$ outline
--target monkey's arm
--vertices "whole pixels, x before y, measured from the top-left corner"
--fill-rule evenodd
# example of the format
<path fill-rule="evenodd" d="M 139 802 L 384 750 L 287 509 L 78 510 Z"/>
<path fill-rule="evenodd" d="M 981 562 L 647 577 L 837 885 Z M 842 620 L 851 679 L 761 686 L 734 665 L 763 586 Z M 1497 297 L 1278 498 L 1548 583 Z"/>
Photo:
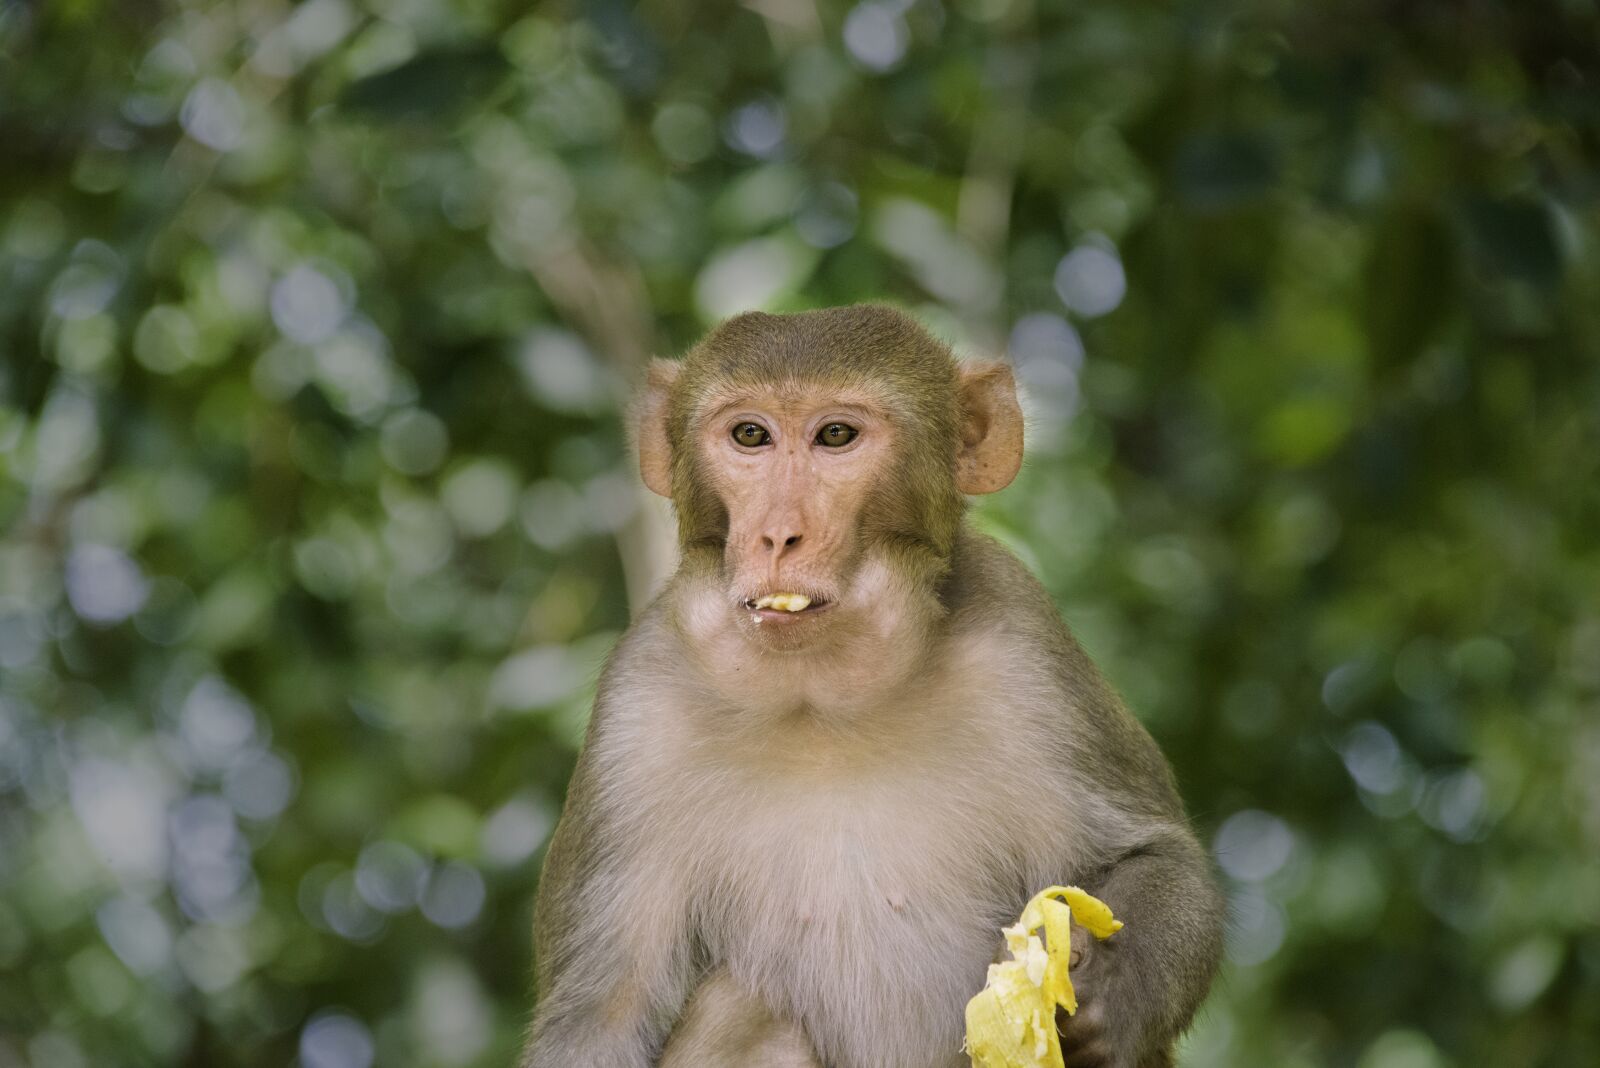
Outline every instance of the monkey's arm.
<path fill-rule="evenodd" d="M 522 1068 L 649 1068 L 686 1000 L 691 979 L 691 958 L 683 896 L 657 872 L 646 870 L 629 848 L 597 787 L 597 750 L 603 750 L 604 684 L 541 876 L 535 908 L 535 951 L 539 994 L 530 1034 L 521 1061 Z"/>
<path fill-rule="evenodd" d="M 1077 1016 L 1062 1019 L 1069 1067 L 1099 1065 L 1109 1068 L 1141 1068 L 1168 1064 L 1169 1047 L 1189 1023 L 1209 987 L 1221 956 L 1223 903 L 1204 851 L 1185 827 L 1177 826 L 1135 846 L 1085 883 L 1085 888 L 1106 902 L 1125 927 L 1105 943 L 1080 932 L 1083 957 L 1073 974 L 1082 1002 Z"/>
<path fill-rule="evenodd" d="M 1126 926 L 1104 943 L 1081 931 L 1073 942 L 1074 956 L 1083 956 L 1072 972 L 1081 1007 L 1074 1017 L 1061 1016 L 1068 1067 L 1149 1068 L 1170 1063 L 1167 1053 L 1204 998 L 1221 957 L 1224 905 L 1208 856 L 1190 830 L 1169 765 L 1151 737 L 1118 698 L 1063 623 L 1047 593 L 1010 553 L 988 539 L 970 535 L 963 543 L 948 592 L 953 604 L 978 627 L 991 628 L 1010 646 L 1030 650 L 1030 660 L 1052 665 L 1061 699 L 1051 710 L 1047 732 L 1063 748 L 1061 772 L 1082 804 L 1084 830 L 1096 838 L 1092 859 L 1038 871 L 1026 894 L 1056 882 L 1076 884 L 1103 900 Z"/>

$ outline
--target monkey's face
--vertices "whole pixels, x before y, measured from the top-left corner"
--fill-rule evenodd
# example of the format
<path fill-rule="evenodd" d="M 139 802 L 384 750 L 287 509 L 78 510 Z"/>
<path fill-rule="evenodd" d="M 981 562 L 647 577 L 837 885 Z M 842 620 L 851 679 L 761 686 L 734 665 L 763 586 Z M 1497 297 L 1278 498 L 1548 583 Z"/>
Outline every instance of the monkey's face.
<path fill-rule="evenodd" d="M 884 636 L 913 612 L 937 610 L 935 587 L 953 551 L 966 493 L 993 492 L 1010 482 L 1021 462 L 1022 428 L 1010 372 L 1001 364 L 958 365 L 948 349 L 902 313 L 874 305 L 778 316 L 749 313 L 720 325 L 680 363 L 653 362 L 639 412 L 640 470 L 648 487 L 674 500 L 687 570 L 704 594 L 714 585 L 723 624 L 780 649 L 848 645 L 868 632 Z"/>
<path fill-rule="evenodd" d="M 733 603 L 759 631 L 794 630 L 815 628 L 831 615 L 866 606 L 850 603 L 851 581 L 864 556 L 864 516 L 869 500 L 883 488 L 891 473 L 898 438 L 890 415 L 868 393 L 804 386 L 743 391 L 722 399 L 701 418 L 692 444 L 704 478 L 727 516 L 723 571 Z"/>

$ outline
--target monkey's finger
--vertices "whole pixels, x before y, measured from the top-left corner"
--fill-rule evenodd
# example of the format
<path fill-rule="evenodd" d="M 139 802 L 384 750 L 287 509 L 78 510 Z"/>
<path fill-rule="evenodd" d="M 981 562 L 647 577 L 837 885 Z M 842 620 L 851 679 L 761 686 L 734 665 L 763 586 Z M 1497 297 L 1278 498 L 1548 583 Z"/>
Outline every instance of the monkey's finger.
<path fill-rule="evenodd" d="M 1095 1041 L 1088 1044 L 1075 1047 L 1070 1050 L 1063 1050 L 1065 1068 L 1106 1068 L 1113 1063 L 1110 1051 L 1102 1042 Z"/>
<path fill-rule="evenodd" d="M 1057 1030 L 1064 1042 L 1070 1041 L 1078 1045 L 1084 1045 L 1096 1041 L 1102 1036 L 1103 1030 L 1099 1023 L 1082 1012 L 1075 1016 L 1067 1016 L 1063 1013 L 1058 1013 L 1058 1025 Z"/>

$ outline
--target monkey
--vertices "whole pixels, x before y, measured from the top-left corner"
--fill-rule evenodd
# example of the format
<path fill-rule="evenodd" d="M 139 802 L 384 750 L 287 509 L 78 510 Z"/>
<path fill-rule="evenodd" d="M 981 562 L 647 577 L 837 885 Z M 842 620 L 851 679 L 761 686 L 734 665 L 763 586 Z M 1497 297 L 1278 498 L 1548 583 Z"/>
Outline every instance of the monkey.
<path fill-rule="evenodd" d="M 619 641 L 599 678 L 591 719 L 536 891 L 534 933 L 536 1001 L 521 1068 L 955 1068 L 963 1064 L 964 1003 L 983 986 L 1001 935 L 1034 893 L 1053 884 L 1077 884 L 1105 901 L 1126 926 L 1106 942 L 1074 941 L 1079 1012 L 1057 1018 L 1069 1067 L 1146 1068 L 1166 1065 L 1219 967 L 1223 906 L 1215 875 L 1185 816 L 1169 763 L 1072 636 L 1044 588 L 1009 550 L 972 528 L 966 498 L 1005 489 L 1023 463 L 1023 417 L 1007 364 L 963 361 L 903 311 L 871 304 L 785 314 L 745 313 L 718 324 L 679 360 L 652 361 L 635 419 L 642 481 L 675 506 L 679 568 Z"/>

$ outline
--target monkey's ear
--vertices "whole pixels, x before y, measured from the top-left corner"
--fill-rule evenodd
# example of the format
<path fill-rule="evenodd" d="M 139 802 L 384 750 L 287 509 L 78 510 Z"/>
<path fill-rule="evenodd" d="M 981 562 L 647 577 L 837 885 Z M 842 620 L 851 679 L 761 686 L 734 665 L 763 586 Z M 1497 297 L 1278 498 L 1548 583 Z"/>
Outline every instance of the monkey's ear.
<path fill-rule="evenodd" d="M 667 422 L 671 389 L 679 374 L 680 364 L 655 358 L 648 366 L 645 388 L 636 406 L 636 429 L 640 471 L 644 484 L 652 491 L 664 497 L 671 498 L 671 453 Z"/>
<path fill-rule="evenodd" d="M 1001 490 L 1011 483 L 1019 471 L 1023 456 L 1023 418 L 1010 368 L 1005 363 L 985 362 L 962 365 L 959 372 L 958 395 L 962 420 L 956 466 L 957 487 L 963 494 L 983 494 Z"/>

